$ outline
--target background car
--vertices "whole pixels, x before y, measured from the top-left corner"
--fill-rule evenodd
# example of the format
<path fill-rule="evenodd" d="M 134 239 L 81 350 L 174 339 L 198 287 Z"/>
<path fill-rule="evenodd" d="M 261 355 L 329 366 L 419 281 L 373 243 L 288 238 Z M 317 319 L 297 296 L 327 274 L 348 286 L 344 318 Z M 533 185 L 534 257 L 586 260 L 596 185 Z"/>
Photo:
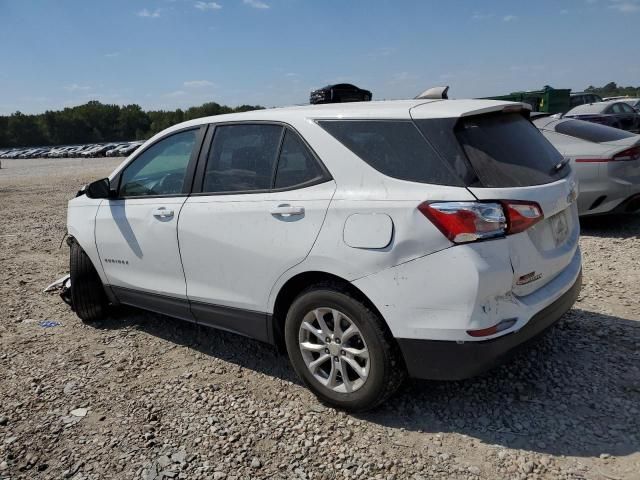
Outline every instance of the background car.
<path fill-rule="evenodd" d="M 609 126 L 625 130 L 636 133 L 640 131 L 640 114 L 632 106 L 625 102 L 614 101 L 616 102 L 601 102 L 577 106 L 565 114 L 562 118 L 573 118 Z"/>
<path fill-rule="evenodd" d="M 139 142 L 134 142 L 120 149 L 118 155 L 121 156 L 127 156 L 131 154 L 140 147 L 143 143 L 142 141 L 137 141 Z"/>
<path fill-rule="evenodd" d="M 640 210 L 640 136 L 618 129 L 574 119 L 545 117 L 532 120 L 534 124 L 564 157 L 569 159 L 578 179 L 579 189 L 578 208 L 580 216 L 614 213 L 632 213 Z"/>
<path fill-rule="evenodd" d="M 601 102 L 603 101 L 602 97 L 596 94 L 591 93 L 587 92 L 575 92 L 570 94 L 570 107 L 572 108 L 580 105 Z"/>

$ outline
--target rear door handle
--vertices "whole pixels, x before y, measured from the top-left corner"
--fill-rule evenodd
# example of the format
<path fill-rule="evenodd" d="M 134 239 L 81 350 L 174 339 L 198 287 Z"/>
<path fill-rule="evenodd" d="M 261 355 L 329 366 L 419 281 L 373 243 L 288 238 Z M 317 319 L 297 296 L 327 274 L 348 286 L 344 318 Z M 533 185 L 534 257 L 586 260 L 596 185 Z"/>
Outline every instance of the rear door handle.
<path fill-rule="evenodd" d="M 302 215 L 306 212 L 305 211 L 304 207 L 298 206 L 294 206 L 287 204 L 282 204 L 270 210 L 271 215 L 285 216 Z"/>
<path fill-rule="evenodd" d="M 153 211 L 153 216 L 160 219 L 168 219 L 173 217 L 175 212 L 171 209 L 167 209 L 166 207 L 159 207 Z"/>

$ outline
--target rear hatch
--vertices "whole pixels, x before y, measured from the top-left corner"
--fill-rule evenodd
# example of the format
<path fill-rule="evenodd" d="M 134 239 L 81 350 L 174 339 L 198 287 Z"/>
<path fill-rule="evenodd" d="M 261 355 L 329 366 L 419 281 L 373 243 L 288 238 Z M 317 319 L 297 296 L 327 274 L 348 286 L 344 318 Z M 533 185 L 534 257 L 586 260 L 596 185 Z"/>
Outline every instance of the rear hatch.
<path fill-rule="evenodd" d="M 457 118 L 427 118 L 427 112 L 420 112 L 423 106 L 412 109 L 412 118 L 426 137 L 464 180 L 469 191 L 480 201 L 525 201 L 537 203 L 544 216 L 542 220 L 524 231 L 506 236 L 513 270 L 513 294 L 520 296 L 528 295 L 545 285 L 563 271 L 572 260 L 578 245 L 579 229 L 578 215 L 575 203 L 576 187 L 568 165 L 560 154 L 528 120 L 526 111 L 514 111 L 514 107 L 504 108 L 504 104 L 487 113 L 476 114 L 472 111 Z"/>

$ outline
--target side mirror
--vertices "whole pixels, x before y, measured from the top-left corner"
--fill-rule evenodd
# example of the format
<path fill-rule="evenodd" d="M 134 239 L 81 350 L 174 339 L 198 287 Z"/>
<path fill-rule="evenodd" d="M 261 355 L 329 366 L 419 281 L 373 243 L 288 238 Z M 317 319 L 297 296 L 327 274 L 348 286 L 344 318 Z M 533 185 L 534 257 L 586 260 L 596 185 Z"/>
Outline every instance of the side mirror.
<path fill-rule="evenodd" d="M 99 180 L 95 181 L 87 185 L 85 192 L 88 197 L 94 199 L 105 199 L 111 197 L 110 182 L 108 178 L 106 178 Z"/>

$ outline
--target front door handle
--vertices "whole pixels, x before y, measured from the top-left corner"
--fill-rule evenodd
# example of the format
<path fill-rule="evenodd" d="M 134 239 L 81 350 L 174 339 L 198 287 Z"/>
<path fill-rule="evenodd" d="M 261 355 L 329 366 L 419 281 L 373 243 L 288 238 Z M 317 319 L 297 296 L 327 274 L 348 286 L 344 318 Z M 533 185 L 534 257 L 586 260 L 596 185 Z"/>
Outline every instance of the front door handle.
<path fill-rule="evenodd" d="M 173 217 L 175 212 L 171 209 L 167 209 L 166 207 L 159 207 L 153 211 L 153 216 L 159 219 L 169 219 Z"/>
<path fill-rule="evenodd" d="M 294 206 L 287 204 L 282 204 L 270 210 L 270 214 L 280 216 L 285 216 L 304 215 L 305 211 L 304 207 L 298 206 Z"/>

